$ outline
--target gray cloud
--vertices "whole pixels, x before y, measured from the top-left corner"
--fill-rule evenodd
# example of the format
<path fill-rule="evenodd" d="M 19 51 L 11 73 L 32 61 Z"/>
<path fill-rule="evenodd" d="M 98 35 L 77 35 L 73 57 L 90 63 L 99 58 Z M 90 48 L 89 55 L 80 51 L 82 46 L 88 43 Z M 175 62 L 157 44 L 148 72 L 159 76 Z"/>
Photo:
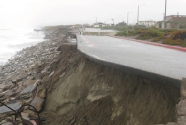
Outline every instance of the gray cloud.
<path fill-rule="evenodd" d="M 146 4 L 140 7 L 140 20 L 148 20 L 150 19 L 158 21 L 163 19 L 164 7 L 164 0 L 106 0 L 15 0 L 0 0 L 1 3 L 0 8 L 0 13 L 1 17 L 0 17 L 2 21 L 1 26 L 6 26 L 10 25 L 15 26 L 21 26 L 19 25 L 25 26 L 56 25 L 63 24 L 90 23 L 90 24 L 95 22 L 97 16 L 98 21 L 103 22 L 110 19 L 114 18 L 115 22 L 117 23 L 119 18 L 120 21 L 124 19 L 126 21 L 128 11 L 133 11 L 129 17 L 129 23 L 134 23 L 137 19 L 137 6 L 141 4 Z M 180 15 L 186 15 L 185 7 L 186 1 L 182 0 L 174 1 L 176 0 L 168 0 L 167 15 L 176 15 L 178 11 Z M 108 23 L 112 23 L 109 20 Z"/>

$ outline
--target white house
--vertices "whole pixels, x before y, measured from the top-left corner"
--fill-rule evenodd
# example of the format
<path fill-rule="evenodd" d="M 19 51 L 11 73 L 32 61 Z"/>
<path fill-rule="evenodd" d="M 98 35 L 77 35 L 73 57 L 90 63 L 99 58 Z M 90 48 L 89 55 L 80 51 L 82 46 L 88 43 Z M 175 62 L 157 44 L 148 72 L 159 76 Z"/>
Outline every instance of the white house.
<path fill-rule="evenodd" d="M 140 21 L 139 20 L 138 25 L 143 25 L 147 27 L 152 27 L 156 25 L 156 21 L 150 20 L 146 20 L 148 21 Z"/>

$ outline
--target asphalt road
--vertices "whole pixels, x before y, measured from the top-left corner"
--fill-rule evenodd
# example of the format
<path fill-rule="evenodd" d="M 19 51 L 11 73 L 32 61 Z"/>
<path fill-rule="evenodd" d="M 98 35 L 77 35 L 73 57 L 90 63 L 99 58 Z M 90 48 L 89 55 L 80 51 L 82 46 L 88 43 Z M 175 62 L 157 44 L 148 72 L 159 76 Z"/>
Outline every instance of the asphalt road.
<path fill-rule="evenodd" d="M 171 80 L 175 80 L 177 81 L 173 84 L 177 83 L 181 81 L 183 77 L 186 77 L 186 52 L 179 51 L 177 50 L 160 47 L 146 44 L 128 40 L 119 39 L 107 36 L 78 36 L 78 48 L 81 52 L 94 59 L 99 60 L 102 62 L 109 62 L 118 65 L 126 67 L 129 67 L 137 70 L 146 72 L 146 76 L 148 76 L 147 72 L 153 74 L 154 79 L 159 79 L 159 77 L 164 77 L 165 82 L 167 78 L 171 78 L 166 82 L 171 82 Z M 179 87 L 180 85 L 173 85 Z M 140 72 L 137 73 L 140 74 Z"/>

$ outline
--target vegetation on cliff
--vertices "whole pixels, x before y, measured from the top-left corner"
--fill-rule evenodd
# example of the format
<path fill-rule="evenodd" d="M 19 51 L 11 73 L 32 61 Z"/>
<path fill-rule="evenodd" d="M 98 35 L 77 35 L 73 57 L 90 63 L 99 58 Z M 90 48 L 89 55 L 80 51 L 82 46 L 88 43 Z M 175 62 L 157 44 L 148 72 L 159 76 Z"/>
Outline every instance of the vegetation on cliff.
<path fill-rule="evenodd" d="M 169 38 L 165 39 L 163 42 L 164 44 L 177 45 L 181 45 L 182 47 L 186 47 L 186 31 L 182 30 L 183 31 L 179 31 L 173 32 L 171 33 Z"/>
<path fill-rule="evenodd" d="M 157 42 L 165 44 L 174 45 L 185 47 L 186 47 L 186 30 L 182 30 L 168 29 L 164 30 L 155 28 L 138 28 L 130 30 L 126 31 L 128 30 L 123 30 L 123 31 L 118 33 L 118 34 L 115 35 L 120 36 L 137 36 L 134 38 L 138 39 L 143 40 L 149 40 L 153 42 Z"/>

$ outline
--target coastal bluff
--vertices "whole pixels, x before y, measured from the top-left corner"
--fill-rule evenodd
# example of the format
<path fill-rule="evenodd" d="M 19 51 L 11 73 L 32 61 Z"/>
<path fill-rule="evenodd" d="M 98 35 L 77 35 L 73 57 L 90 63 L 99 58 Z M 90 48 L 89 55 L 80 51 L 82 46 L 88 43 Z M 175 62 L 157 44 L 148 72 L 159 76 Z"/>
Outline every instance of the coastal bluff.
<path fill-rule="evenodd" d="M 40 112 L 42 117 L 45 118 L 44 124 L 49 125 L 128 125 L 139 125 L 176 124 L 177 120 L 177 115 L 176 106 L 179 102 L 180 96 L 180 89 L 172 86 L 168 86 L 159 82 L 141 76 L 123 72 L 114 68 L 101 65 L 88 59 L 78 51 L 76 42 L 73 42 L 76 38 L 68 33 L 71 29 L 67 26 L 53 26 L 49 27 L 46 27 L 42 30 L 46 33 L 45 41 L 34 46 L 24 49 L 16 54 L 14 58 L 9 60 L 6 65 L 0 67 L 0 100 L 11 106 L 15 104 L 18 108 L 24 104 L 29 104 L 34 106 Z M 1 122 L 10 122 L 12 117 L 11 116 L 12 112 L 10 111 L 3 112 L 5 107 L 1 106 L 0 109 Z M 23 111 L 27 116 L 31 115 L 27 106 Z M 16 84 L 13 84 L 12 81 L 16 81 Z"/>

